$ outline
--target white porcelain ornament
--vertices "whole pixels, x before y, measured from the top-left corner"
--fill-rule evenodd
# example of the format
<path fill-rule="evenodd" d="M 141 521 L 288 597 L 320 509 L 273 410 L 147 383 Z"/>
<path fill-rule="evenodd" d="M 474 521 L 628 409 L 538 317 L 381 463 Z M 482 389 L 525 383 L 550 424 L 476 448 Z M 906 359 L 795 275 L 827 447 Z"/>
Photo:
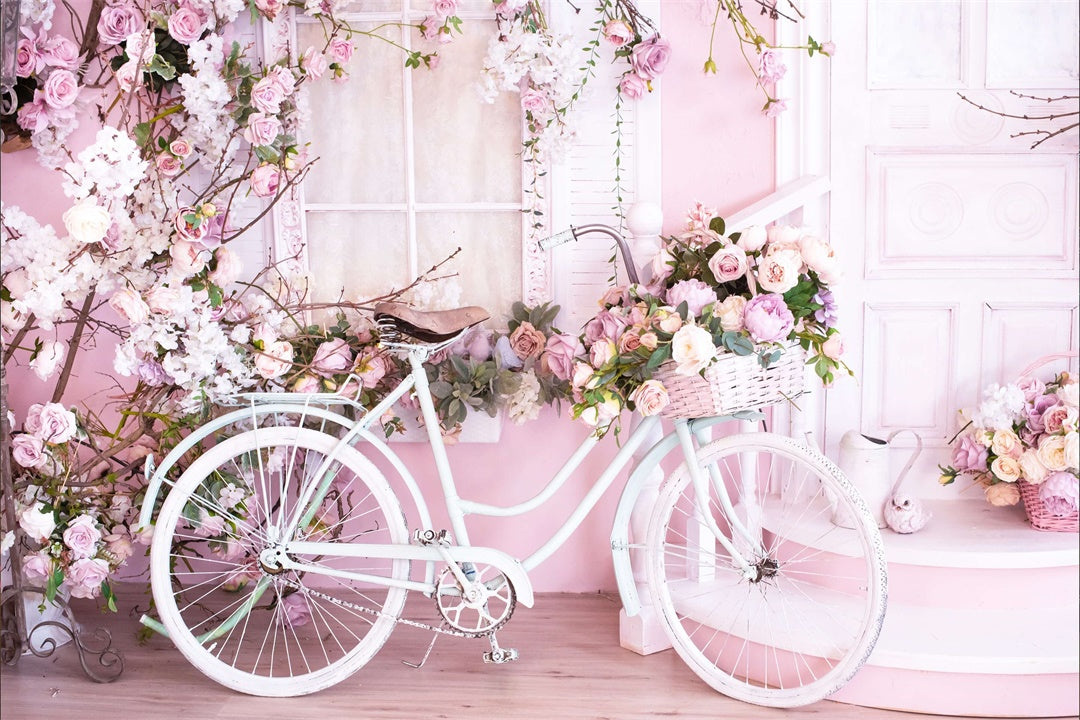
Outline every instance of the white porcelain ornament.
<path fill-rule="evenodd" d="M 915 532 L 923 528 L 927 523 L 932 515 L 917 498 L 901 491 L 893 494 L 884 507 L 884 517 L 889 528 L 898 533 L 907 534 Z"/>

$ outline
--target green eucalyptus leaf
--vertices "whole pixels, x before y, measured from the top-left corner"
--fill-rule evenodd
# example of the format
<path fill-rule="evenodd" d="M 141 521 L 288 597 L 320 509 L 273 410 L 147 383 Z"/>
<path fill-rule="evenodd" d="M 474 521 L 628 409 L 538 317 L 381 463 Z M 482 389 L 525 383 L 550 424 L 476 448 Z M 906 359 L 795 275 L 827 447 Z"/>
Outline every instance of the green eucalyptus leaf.
<path fill-rule="evenodd" d="M 725 235 L 725 221 L 720 217 L 714 217 L 709 224 L 709 229 L 720 235 Z"/>

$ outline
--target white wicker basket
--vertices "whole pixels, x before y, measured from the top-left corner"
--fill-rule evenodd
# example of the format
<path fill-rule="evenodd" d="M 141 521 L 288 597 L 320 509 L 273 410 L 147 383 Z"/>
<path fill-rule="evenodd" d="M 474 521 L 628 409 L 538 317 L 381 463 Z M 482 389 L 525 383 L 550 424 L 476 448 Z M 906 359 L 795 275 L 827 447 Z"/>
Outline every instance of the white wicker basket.
<path fill-rule="evenodd" d="M 682 375 L 676 372 L 677 364 L 673 361 L 664 362 L 653 376 L 666 387 L 670 402 L 660 414 L 668 418 L 690 418 L 715 416 L 772 405 L 797 396 L 803 392 L 805 373 L 805 351 L 796 343 L 784 348 L 778 361 L 766 369 L 761 367 L 757 354 L 739 356 L 725 351 L 702 374 Z"/>

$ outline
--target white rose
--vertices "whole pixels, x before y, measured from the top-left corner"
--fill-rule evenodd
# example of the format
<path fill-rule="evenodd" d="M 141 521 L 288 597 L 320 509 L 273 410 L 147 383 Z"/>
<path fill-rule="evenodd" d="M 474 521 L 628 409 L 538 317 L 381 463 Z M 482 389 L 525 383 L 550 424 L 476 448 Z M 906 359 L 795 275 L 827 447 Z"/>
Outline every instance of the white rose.
<path fill-rule="evenodd" d="M 112 218 L 107 210 L 97 205 L 95 201 L 91 198 L 74 205 L 63 214 L 62 219 L 66 229 L 73 239 L 82 243 L 96 243 L 104 239 L 109 227 L 112 223 Z"/>
<path fill-rule="evenodd" d="M 260 375 L 267 379 L 272 379 L 280 376 L 287 372 L 292 365 L 293 349 L 291 343 L 284 341 L 275 341 L 265 344 L 263 351 L 256 351 L 254 364 Z"/>
<path fill-rule="evenodd" d="M 1067 469 L 1074 470 L 1080 468 L 1080 441 L 1077 431 L 1066 433 L 1065 440 L 1064 461 Z"/>
<path fill-rule="evenodd" d="M 151 288 L 146 294 L 146 302 L 150 311 L 157 314 L 171 314 L 177 307 L 180 301 L 180 294 L 179 290 L 166 286 L 162 285 Z"/>
<path fill-rule="evenodd" d="M 832 247 L 827 241 L 815 236 L 810 235 L 800 238 L 799 247 L 803 261 L 809 269 L 814 271 L 822 281 L 832 284 L 838 281 L 841 275 L 839 264 Z"/>
<path fill-rule="evenodd" d="M 672 358 L 678 365 L 676 370 L 679 374 L 688 375 L 696 374 L 709 365 L 716 356 L 716 349 L 710 332 L 703 328 L 692 325 L 685 325 L 677 331 L 672 339 Z"/>
<path fill-rule="evenodd" d="M 238 254 L 224 245 L 217 248 L 214 252 L 214 257 L 216 262 L 215 269 L 209 273 L 208 278 L 211 282 L 220 287 L 225 287 L 239 278 L 242 271 L 242 262 Z"/>
<path fill-rule="evenodd" d="M 150 313 L 150 307 L 135 290 L 129 287 L 125 287 L 112 295 L 107 303 L 123 318 L 131 325 L 139 325 L 146 321 Z"/>
<path fill-rule="evenodd" d="M 743 316 L 744 311 L 747 300 L 743 297 L 739 295 L 731 295 L 718 305 L 714 307 L 714 316 L 720 320 L 722 329 L 726 332 L 736 332 L 744 329 Z"/>
<path fill-rule="evenodd" d="M 65 358 L 66 352 L 66 347 L 64 343 L 59 341 L 49 341 L 42 344 L 36 355 L 29 365 L 35 374 L 43 381 L 54 375 Z"/>
<path fill-rule="evenodd" d="M 1019 463 L 1013 458 L 1006 456 L 1001 456 L 996 458 L 991 464 L 991 470 L 995 476 L 1006 482 L 1012 483 L 1017 481 L 1021 476 L 1022 472 Z"/>
<path fill-rule="evenodd" d="M 772 225 L 767 232 L 767 239 L 770 244 L 793 244 L 798 243 L 801 235 L 800 229 L 791 225 Z"/>
<path fill-rule="evenodd" d="M 1066 436 L 1058 436 L 1046 436 L 1040 442 L 1037 452 L 1038 458 L 1043 465 L 1052 471 L 1064 471 L 1067 467 Z"/>
<path fill-rule="evenodd" d="M 37 468 L 46 464 L 48 457 L 44 450 L 44 444 L 42 440 L 34 435 L 27 433 L 20 433 L 13 436 L 11 447 L 12 459 L 19 465 L 26 468 Z"/>
<path fill-rule="evenodd" d="M 1021 454 L 1018 460 L 1022 471 L 1023 478 L 1032 484 L 1040 484 L 1047 478 L 1049 471 L 1040 461 L 1035 450 L 1029 448 Z"/>
<path fill-rule="evenodd" d="M 1075 408 L 1078 406 L 1078 399 L 1080 399 L 1080 383 L 1071 383 L 1062 386 L 1056 394 L 1061 403 L 1068 407 Z"/>
<path fill-rule="evenodd" d="M 771 252 L 759 262 L 756 275 L 759 286 L 767 292 L 781 294 L 785 293 L 798 283 L 800 271 L 802 266 L 802 258 L 798 251 L 791 249 L 784 249 L 775 252 Z"/>
<path fill-rule="evenodd" d="M 54 512 L 44 510 L 44 506 L 41 502 L 37 502 L 32 506 L 25 509 L 19 514 L 19 525 L 32 539 L 43 543 L 48 541 L 56 526 Z"/>
<path fill-rule="evenodd" d="M 185 277 L 197 274 L 205 267 L 206 261 L 210 253 L 200 245 L 186 241 L 180 240 L 173 243 L 169 252 L 172 259 L 172 267 Z"/>
<path fill-rule="evenodd" d="M 767 240 L 767 232 L 764 227 L 758 226 L 751 226 L 742 231 L 738 240 L 737 245 L 747 252 L 752 252 L 760 250 L 765 244 Z"/>

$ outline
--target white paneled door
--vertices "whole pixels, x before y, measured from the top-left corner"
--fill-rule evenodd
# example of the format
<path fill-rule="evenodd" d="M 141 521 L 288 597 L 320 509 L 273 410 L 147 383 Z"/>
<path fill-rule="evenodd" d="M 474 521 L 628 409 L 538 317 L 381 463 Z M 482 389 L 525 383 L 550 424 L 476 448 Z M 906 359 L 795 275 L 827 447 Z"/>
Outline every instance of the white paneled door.
<path fill-rule="evenodd" d="M 964 103 L 958 91 L 985 107 L 1030 115 L 1069 105 L 1069 100 L 1049 104 L 1013 95 L 1057 96 L 1078 94 L 1078 3 L 1073 0 L 832 0 L 831 17 L 838 52 L 832 64 L 831 109 L 831 237 L 846 263 L 846 279 L 838 290 L 849 362 L 858 380 L 841 382 L 828 394 L 825 439 L 834 456 L 838 438 L 849 428 L 882 438 L 901 428 L 914 429 L 928 446 L 910 482 L 921 495 L 938 498 L 962 496 L 962 488 L 938 489 L 935 464 L 948 461 L 946 445 L 957 429 L 957 409 L 975 404 L 984 385 L 1011 380 L 1037 356 L 1077 348 L 1078 294 L 1077 142 L 1075 132 L 1031 150 L 1032 138 L 1009 138 L 1015 132 L 1055 128 L 1059 123 L 1004 119 Z"/>

